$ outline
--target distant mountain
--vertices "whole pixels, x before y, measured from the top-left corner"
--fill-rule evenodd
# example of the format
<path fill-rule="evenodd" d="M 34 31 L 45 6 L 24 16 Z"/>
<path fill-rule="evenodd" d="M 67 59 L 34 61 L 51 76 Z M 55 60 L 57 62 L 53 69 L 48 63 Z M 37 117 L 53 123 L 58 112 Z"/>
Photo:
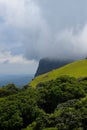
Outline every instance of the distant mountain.
<path fill-rule="evenodd" d="M 8 84 L 12 83 L 19 87 L 21 87 L 27 84 L 31 81 L 34 76 L 32 75 L 25 74 L 27 75 L 23 74 L 25 75 L 0 75 L 0 87 Z"/>
<path fill-rule="evenodd" d="M 72 62 L 72 60 L 61 60 L 55 59 L 57 60 L 46 58 L 40 60 L 38 68 L 36 72 L 35 77 L 39 76 L 40 75 L 48 72 L 52 70 L 63 66 L 67 64 Z"/>
<path fill-rule="evenodd" d="M 48 81 L 53 80 L 61 76 L 66 75 L 71 76 L 72 78 L 72 76 L 76 78 L 82 78 L 87 77 L 87 59 L 82 60 L 76 61 L 64 66 L 49 72 L 50 73 L 46 73 L 39 76 L 32 80 L 32 83 L 31 81 L 30 86 L 34 86 L 33 87 L 37 86 L 37 84 Z"/>

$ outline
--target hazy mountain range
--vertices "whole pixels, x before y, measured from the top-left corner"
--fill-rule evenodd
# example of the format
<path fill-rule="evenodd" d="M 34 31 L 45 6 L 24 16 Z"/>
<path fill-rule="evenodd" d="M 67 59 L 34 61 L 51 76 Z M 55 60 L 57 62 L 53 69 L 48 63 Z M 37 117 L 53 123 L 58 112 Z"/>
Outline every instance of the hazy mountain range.
<path fill-rule="evenodd" d="M 33 77 L 33 74 L 28 74 L 30 75 L 27 74 L 23 74 L 25 75 L 0 75 L 0 86 L 3 86 L 10 83 L 14 83 L 16 86 L 21 87 L 29 83 L 29 81 L 31 81 Z"/>

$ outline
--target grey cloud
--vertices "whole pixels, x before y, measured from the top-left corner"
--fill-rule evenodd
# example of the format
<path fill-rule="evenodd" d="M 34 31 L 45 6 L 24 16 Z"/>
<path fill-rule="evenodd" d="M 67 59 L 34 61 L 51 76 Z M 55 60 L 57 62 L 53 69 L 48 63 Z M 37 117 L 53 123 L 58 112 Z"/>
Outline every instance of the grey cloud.
<path fill-rule="evenodd" d="M 38 0 L 38 4 L 40 5 L 42 13 L 42 20 L 44 20 L 47 22 L 44 25 L 42 21 L 41 23 L 43 27 L 42 30 L 37 31 L 36 34 L 33 35 L 31 39 L 29 36 L 29 43 L 27 43 L 27 49 L 26 54 L 27 58 L 32 58 L 39 59 L 43 57 L 62 58 L 71 58 L 75 59 L 82 58 L 86 57 L 87 53 L 87 40 L 86 36 L 87 32 L 87 24 L 86 26 L 87 18 L 87 7 L 86 9 L 87 1 L 85 0 L 84 1 L 84 2 L 80 0 L 81 1 L 75 0 L 77 1 L 68 0 L 64 1 L 54 0 L 56 1 L 50 0 L 46 0 L 42 1 Z M 28 49 L 30 45 L 31 43 L 31 47 L 32 48 Z M 39 26 L 40 28 L 41 30 L 41 26 Z M 38 24 L 40 22 L 39 20 Z M 25 47 L 26 49 L 26 44 Z"/>
<path fill-rule="evenodd" d="M 27 58 L 32 58 L 39 59 L 44 57 L 57 58 L 61 59 L 65 58 L 72 59 L 72 58 L 74 59 L 85 58 L 87 55 L 87 35 L 86 37 L 87 31 L 87 25 L 84 25 L 83 28 L 78 29 L 75 33 L 75 29 L 70 29 L 62 30 L 61 32 L 55 33 L 50 33 L 49 35 L 45 35 L 42 33 L 41 32 L 42 37 L 36 37 L 36 40 L 35 39 L 35 37 L 33 37 L 35 41 L 34 41 L 32 46 L 33 47 L 29 48 L 30 44 L 28 43 L 27 42 L 27 47 L 26 52 L 27 52 L 26 54 Z M 25 47 L 26 49 L 26 44 Z"/>
<path fill-rule="evenodd" d="M 12 0 L 14 1 L 8 0 L 3 0 L 2 2 L 5 7 L 6 7 L 3 14 L 2 14 L 0 10 L 0 15 L 2 15 L 5 20 L 5 21 L 2 26 L 5 31 L 9 31 L 9 35 L 5 33 L 2 35 L 5 35 L 6 39 L 8 39 L 8 43 L 13 44 L 21 43 L 21 47 L 22 49 L 23 50 L 18 52 L 23 53 L 26 58 L 30 60 L 31 59 L 39 60 L 39 59 L 44 57 L 59 58 L 63 59 L 64 58 L 74 58 L 72 59 L 82 58 L 86 56 L 87 54 L 87 40 L 86 36 L 87 32 L 87 23 L 86 25 L 87 19 L 87 10 L 86 6 L 87 4 L 87 0 L 84 0 L 84 2 L 76 0 L 69 0 L 63 1 L 65 0 L 58 1 L 60 0 L 55 0 L 55 2 L 52 0 L 43 0 L 45 1 L 37 0 Z M 12 29 L 8 30 L 8 28 Z M 12 36 L 10 39 L 10 35 Z M 14 33 L 11 32 L 14 31 Z"/>
<path fill-rule="evenodd" d="M 6 60 L 2 63 L 4 64 L 8 64 L 9 62 L 9 60 Z"/>

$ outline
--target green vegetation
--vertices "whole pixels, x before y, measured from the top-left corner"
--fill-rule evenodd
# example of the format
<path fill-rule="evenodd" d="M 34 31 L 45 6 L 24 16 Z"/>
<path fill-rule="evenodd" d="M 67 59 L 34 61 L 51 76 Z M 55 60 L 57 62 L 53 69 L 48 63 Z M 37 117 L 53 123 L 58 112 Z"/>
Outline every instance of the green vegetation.
<path fill-rule="evenodd" d="M 86 130 L 87 128 L 87 60 L 82 60 L 80 61 L 74 62 L 58 69 L 52 71 L 43 75 L 36 77 L 30 84 L 25 86 L 21 89 L 19 89 L 13 84 L 9 84 L 0 88 L 0 129 L 3 130 Z"/>
<path fill-rule="evenodd" d="M 4 85 L 1 89 L 0 87 L 0 97 L 4 97 L 18 93 L 20 90 L 21 89 L 17 88 L 14 84 L 9 84 L 5 86 Z"/>
<path fill-rule="evenodd" d="M 87 75 L 87 59 L 83 60 L 82 60 L 74 62 L 65 66 L 58 69 L 54 70 L 50 72 L 39 76 L 34 79 L 29 85 L 34 87 L 38 85 L 37 84 L 51 80 L 53 80 L 60 76 L 65 75 L 66 75 L 78 78 L 82 77 L 86 77 Z"/>
<path fill-rule="evenodd" d="M 9 85 L 1 89 L 8 90 L 7 88 L 11 88 L 9 89 L 13 91 L 8 96 L 7 94 L 0 98 L 0 130 L 86 130 L 87 128 L 87 78 L 83 78 L 78 80 L 76 78 L 67 76 L 61 76 L 52 81 L 46 82 L 39 84 L 38 84 L 36 88 L 25 86 L 23 89 L 19 90 L 15 93 L 13 93 L 14 88 L 18 89 L 13 86 L 15 85 Z"/>

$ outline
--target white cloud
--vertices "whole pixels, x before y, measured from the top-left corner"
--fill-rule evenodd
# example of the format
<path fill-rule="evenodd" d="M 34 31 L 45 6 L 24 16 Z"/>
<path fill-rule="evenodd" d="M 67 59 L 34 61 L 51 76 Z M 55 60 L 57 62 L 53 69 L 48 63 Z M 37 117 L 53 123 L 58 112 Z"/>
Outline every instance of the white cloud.
<path fill-rule="evenodd" d="M 35 61 L 33 60 L 29 60 L 25 59 L 22 55 L 12 55 L 10 51 L 6 52 L 8 51 L 4 52 L 2 52 L 4 51 L 0 52 L 0 63 L 4 63 L 7 62 L 5 63 L 16 64 L 28 64 L 29 65 L 35 63 Z"/>
<path fill-rule="evenodd" d="M 37 68 L 38 64 L 37 62 L 33 60 L 29 60 L 25 59 L 22 55 L 12 55 L 11 52 L 5 52 L 1 51 L 0 54 L 0 73 L 3 74 L 34 74 Z"/>
<path fill-rule="evenodd" d="M 36 59 L 36 60 L 41 58 L 46 57 L 68 58 L 76 58 L 83 57 L 87 55 L 87 39 L 86 35 L 87 33 L 87 24 L 84 24 L 83 27 L 76 29 L 76 25 L 72 30 L 72 26 L 70 29 L 70 27 L 66 29 L 65 28 L 60 31 L 59 30 L 53 31 L 52 30 L 53 26 L 52 29 L 49 25 L 49 23 L 47 20 L 44 16 L 42 11 L 40 7 L 35 1 L 36 0 L 0 0 L 0 16 L 2 16 L 1 18 L 3 19 L 0 25 L 2 25 L 2 30 L 1 28 L 0 33 L 2 35 L 0 38 L 1 43 L 8 44 L 11 46 L 14 44 L 16 44 L 20 43 L 21 47 L 19 48 L 23 48 L 23 51 L 19 53 L 22 53 L 28 59 Z M 13 62 L 18 61 L 20 61 L 25 60 L 20 56 L 15 56 L 13 59 Z M 11 48 L 13 47 L 9 47 L 11 52 Z M 58 17 L 57 14 L 56 17 Z M 12 61 L 12 60 L 10 61 L 11 63 Z M 69 12 L 68 10 L 67 13 Z M 4 29 L 4 33 L 3 31 Z"/>
<path fill-rule="evenodd" d="M 24 29 L 24 28 L 27 29 L 27 28 L 30 29 L 37 28 L 37 30 L 39 26 L 40 28 L 41 21 L 44 22 L 42 19 L 41 15 L 40 8 L 35 4 L 36 3 L 32 1 L 34 0 L 0 0 L 0 15 L 3 16 L 5 21 L 6 25 L 8 25 L 19 28 Z"/>
<path fill-rule="evenodd" d="M 25 56 L 30 58 L 30 59 L 34 58 L 34 59 L 39 57 L 41 51 L 43 54 L 44 42 L 45 39 L 45 42 L 48 42 L 49 32 L 48 26 L 45 20 L 42 16 L 41 11 L 38 5 L 32 0 L 1 0 L 0 3 L 0 17 L 1 15 L 4 21 L 4 22 L 0 24 L 2 24 L 2 28 L 1 32 L 1 33 L 3 37 L 3 39 L 1 39 L 1 43 L 8 44 L 10 43 L 10 46 L 14 46 L 11 44 L 14 44 L 21 43 L 21 47 L 23 45 Z M 2 33 L 3 32 L 2 30 L 4 30 L 4 33 Z M 35 49 L 36 47 L 37 49 Z M 40 50 L 39 48 L 41 48 Z M 38 52 L 38 48 L 39 50 Z M 46 46 L 46 43 L 45 44 Z"/>

